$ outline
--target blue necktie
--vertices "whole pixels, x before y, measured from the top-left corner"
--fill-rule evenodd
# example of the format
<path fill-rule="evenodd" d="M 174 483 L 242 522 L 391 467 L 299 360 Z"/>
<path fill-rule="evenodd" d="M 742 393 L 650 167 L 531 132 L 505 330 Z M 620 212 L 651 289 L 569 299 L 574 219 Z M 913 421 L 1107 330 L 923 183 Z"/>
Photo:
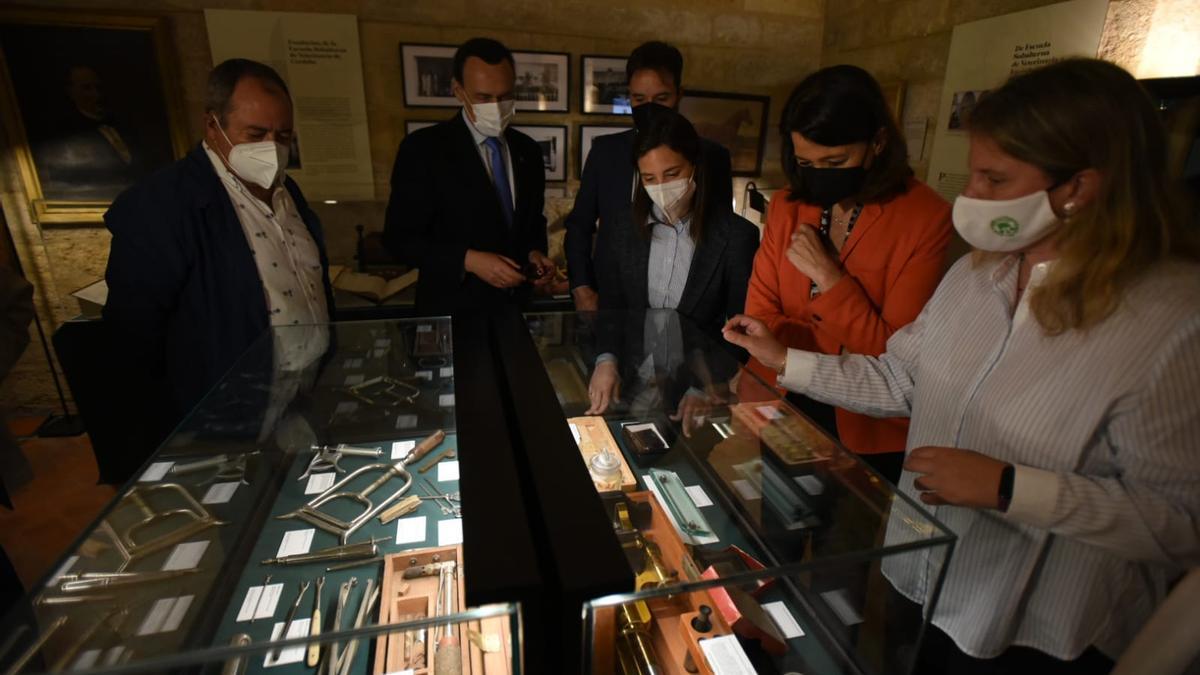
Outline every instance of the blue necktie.
<path fill-rule="evenodd" d="M 514 211 L 513 199 L 503 152 L 500 140 L 495 137 L 487 137 L 485 143 L 490 150 L 489 154 L 492 179 L 501 207 L 506 226 L 511 227 L 513 221 Z"/>

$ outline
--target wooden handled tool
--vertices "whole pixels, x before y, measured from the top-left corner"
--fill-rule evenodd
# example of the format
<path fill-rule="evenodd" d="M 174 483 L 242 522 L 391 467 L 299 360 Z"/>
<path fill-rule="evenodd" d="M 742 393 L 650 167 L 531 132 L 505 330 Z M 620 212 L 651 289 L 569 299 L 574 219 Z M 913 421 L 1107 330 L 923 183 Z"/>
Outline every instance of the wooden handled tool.
<path fill-rule="evenodd" d="M 319 642 L 315 641 L 319 636 L 321 632 L 321 600 L 325 576 L 323 575 L 317 578 L 316 587 L 316 592 L 314 608 L 310 624 L 310 636 L 315 640 L 308 646 L 306 665 L 311 668 L 316 667 L 319 663 L 321 648 Z"/>

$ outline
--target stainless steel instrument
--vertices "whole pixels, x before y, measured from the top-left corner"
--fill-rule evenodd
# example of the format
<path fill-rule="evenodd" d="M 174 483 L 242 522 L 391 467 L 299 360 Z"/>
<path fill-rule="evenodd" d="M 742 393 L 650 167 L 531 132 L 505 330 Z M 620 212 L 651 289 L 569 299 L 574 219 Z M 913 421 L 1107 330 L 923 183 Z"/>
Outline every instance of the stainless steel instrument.
<path fill-rule="evenodd" d="M 310 581 L 305 581 L 301 583 L 299 592 L 295 601 L 287 615 L 278 639 L 282 641 L 287 639 L 288 633 L 302 600 L 310 585 Z M 281 652 L 281 647 L 276 646 L 273 650 L 273 658 L 277 660 Z"/>
<path fill-rule="evenodd" d="M 306 480 L 311 474 L 332 471 L 343 474 L 346 470 L 339 466 L 341 459 L 345 456 L 376 458 L 381 457 L 383 450 L 379 448 L 364 448 L 341 444 L 334 446 L 313 444 L 310 448 L 314 454 L 306 470 L 297 480 Z"/>
<path fill-rule="evenodd" d="M 110 536 L 124 561 L 121 570 L 131 562 L 179 543 L 208 528 L 228 524 L 219 520 L 193 498 L 185 488 L 175 482 L 151 485 L 137 485 L 129 490 L 112 514 L 102 522 L 100 528 Z M 129 503 L 140 512 L 142 519 L 127 527 L 123 532 L 118 532 L 111 522 L 114 514 Z M 135 534 L 169 520 L 178 520 L 185 519 L 183 524 L 164 534 L 139 542 Z M 182 506 L 161 511 L 155 510 L 150 503 L 150 497 L 164 493 L 175 495 L 181 500 Z"/>
<path fill-rule="evenodd" d="M 305 564 L 313 562 L 347 560 L 361 558 L 369 558 L 379 555 L 377 543 L 389 540 L 391 536 L 380 538 L 373 538 L 369 541 L 326 548 L 306 553 L 266 559 L 261 562 L 262 565 L 290 565 Z"/>
<path fill-rule="evenodd" d="M 277 517 L 279 519 L 299 519 L 338 536 L 343 545 L 347 544 L 350 536 L 390 504 L 404 495 L 412 485 L 414 479 L 407 469 L 407 465 L 418 461 L 444 440 L 445 433 L 439 430 L 422 441 L 405 457 L 393 464 L 382 463 L 372 464 L 357 469 L 297 510 Z M 321 507 L 336 500 L 352 500 L 364 508 L 359 515 L 348 522 L 322 511 Z M 387 484 L 392 478 L 401 478 L 404 485 L 375 505 L 370 498 L 373 492 Z M 344 489 L 359 477 L 379 472 L 379 477 L 368 486 L 357 492 Z"/>

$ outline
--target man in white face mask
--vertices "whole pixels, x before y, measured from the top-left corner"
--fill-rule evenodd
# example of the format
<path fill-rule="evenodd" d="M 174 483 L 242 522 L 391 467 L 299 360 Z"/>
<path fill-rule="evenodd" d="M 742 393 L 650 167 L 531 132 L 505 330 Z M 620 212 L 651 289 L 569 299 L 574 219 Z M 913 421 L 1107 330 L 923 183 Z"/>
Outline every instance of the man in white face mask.
<path fill-rule="evenodd" d="M 394 255 L 420 270 L 417 292 L 417 308 L 422 313 L 446 313 L 456 309 L 485 307 L 500 302 L 523 302 L 532 287 L 549 285 L 555 274 L 555 264 L 547 257 L 546 222 L 543 212 L 545 170 L 539 146 L 529 137 L 509 127 L 515 108 L 513 93 L 515 70 L 511 53 L 500 42 L 478 37 L 461 45 L 454 58 L 454 77 L 445 89 L 463 104 L 462 111 L 449 120 L 406 136 L 397 153 L 385 226 L 385 241 Z"/>
<path fill-rule="evenodd" d="M 320 222 L 285 172 L 294 135 L 292 104 L 286 84 L 270 66 L 243 59 L 232 59 L 217 66 L 209 76 L 203 141 L 185 158 L 127 190 L 114 203 L 104 218 L 113 235 L 106 277 L 109 289 L 104 321 L 115 335 L 127 388 L 146 397 L 127 406 L 149 422 L 134 450 L 148 452 L 180 420 L 269 326 L 323 324 L 330 320 L 332 300 Z M 325 345 L 318 339 L 276 346 L 273 366 L 298 370 L 319 356 Z"/>

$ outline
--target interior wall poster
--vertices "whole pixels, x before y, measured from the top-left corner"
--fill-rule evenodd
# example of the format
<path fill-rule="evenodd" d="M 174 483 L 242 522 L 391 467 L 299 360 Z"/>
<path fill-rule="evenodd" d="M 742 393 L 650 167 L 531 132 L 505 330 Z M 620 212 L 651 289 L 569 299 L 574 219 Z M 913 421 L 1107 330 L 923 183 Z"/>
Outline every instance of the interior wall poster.
<path fill-rule="evenodd" d="M 288 84 L 293 104 L 295 130 L 287 171 L 311 200 L 373 201 L 375 185 L 370 151 L 357 16 L 351 15 L 230 10 L 204 10 L 214 66 L 230 58 L 247 58 L 271 65 Z"/>
<path fill-rule="evenodd" d="M 944 198 L 952 202 L 965 188 L 969 177 L 967 164 L 968 136 L 965 127 L 977 102 L 1010 76 L 1073 56 L 1096 56 L 1108 8 L 1107 0 L 1073 0 L 1057 4 L 959 25 L 953 30 L 946 75 L 939 108 L 927 181 Z"/>

